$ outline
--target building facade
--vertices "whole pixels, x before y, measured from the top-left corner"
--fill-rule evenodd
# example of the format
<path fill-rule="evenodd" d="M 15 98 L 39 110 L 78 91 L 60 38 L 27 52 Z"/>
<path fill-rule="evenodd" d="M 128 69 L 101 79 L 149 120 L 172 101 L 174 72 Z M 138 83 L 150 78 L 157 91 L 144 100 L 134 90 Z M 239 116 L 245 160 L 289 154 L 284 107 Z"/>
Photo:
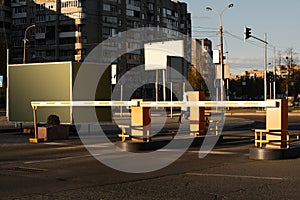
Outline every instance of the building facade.
<path fill-rule="evenodd" d="M 264 76 L 264 70 L 252 69 L 254 70 L 243 71 L 242 74 L 243 77 L 252 78 L 263 78 Z"/>
<path fill-rule="evenodd" d="M 1 0 L 0 3 L 1 8 L 0 11 L 0 66 L 1 64 L 0 71 L 0 75 L 5 76 L 6 72 L 6 53 L 7 47 L 8 49 L 10 45 L 11 25 L 11 4 L 10 0 Z"/>
<path fill-rule="evenodd" d="M 22 63 L 24 42 L 23 43 L 26 28 L 34 24 L 35 27 L 28 29 L 26 36 L 27 41 L 26 50 L 26 62 L 74 61 L 83 61 L 88 54 L 99 44 L 103 41 L 117 34 L 134 28 L 149 27 L 157 27 L 170 29 L 186 35 L 191 36 L 191 16 L 187 9 L 187 5 L 178 1 L 166 0 L 161 1 L 156 0 L 73 0 L 12 0 L 12 52 L 11 63 Z M 140 64 L 143 60 L 141 52 L 136 52 L 124 56 L 126 69 Z M 125 48 L 133 48 L 130 45 Z M 117 44 L 114 48 L 119 48 Z M 112 53 L 116 49 L 111 49 Z"/>
<path fill-rule="evenodd" d="M 197 74 L 201 75 L 201 76 L 204 80 L 207 88 L 211 89 L 214 88 L 214 81 L 216 76 L 215 69 L 215 64 L 213 64 L 212 56 L 213 54 L 212 45 L 212 41 L 206 38 L 192 38 L 191 43 L 191 50 L 192 48 L 191 54 L 193 69 Z M 212 96 L 214 91 L 210 91 Z M 202 89 L 204 88 L 202 85 Z"/>
<path fill-rule="evenodd" d="M 214 70 L 211 66 L 212 62 L 212 52 L 213 54 L 212 47 L 212 41 L 206 38 L 193 38 L 191 42 L 192 46 L 191 45 L 192 51 L 192 63 L 193 65 L 200 74 L 206 75 L 213 72 L 211 71 Z"/>

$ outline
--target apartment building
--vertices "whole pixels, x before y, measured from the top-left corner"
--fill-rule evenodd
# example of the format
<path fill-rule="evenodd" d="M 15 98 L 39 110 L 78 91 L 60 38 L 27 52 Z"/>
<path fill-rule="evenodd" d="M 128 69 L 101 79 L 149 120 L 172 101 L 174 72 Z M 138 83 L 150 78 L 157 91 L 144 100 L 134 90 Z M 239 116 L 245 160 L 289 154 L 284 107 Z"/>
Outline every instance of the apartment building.
<path fill-rule="evenodd" d="M 11 5 L 10 0 L 1 0 L 0 3 L 0 34 L 1 42 L 5 41 L 4 42 L 6 45 L 6 40 L 8 44 L 8 39 L 10 34 L 11 28 Z"/>
<path fill-rule="evenodd" d="M 252 69 L 254 70 L 243 71 L 242 74 L 243 77 L 252 78 L 263 78 L 264 76 L 264 70 Z"/>
<path fill-rule="evenodd" d="M 11 25 L 11 6 L 10 0 L 1 0 L 0 3 L 0 48 L 0 66 L 1 64 L 0 72 L 1 74 L 0 75 L 5 75 L 6 69 L 7 68 L 3 66 L 6 66 L 6 49 L 9 48 L 10 43 Z"/>
<path fill-rule="evenodd" d="M 144 27 L 159 27 L 174 30 L 186 35 L 191 36 L 191 16 L 188 12 L 186 3 L 182 3 L 175 0 L 77 0 L 12 0 L 12 54 L 11 63 L 22 63 L 24 42 L 23 41 L 26 29 L 33 24 L 36 26 L 27 30 L 26 39 L 26 62 L 72 61 L 83 61 L 88 54 L 101 42 L 119 33 L 130 29 Z M 142 52 L 138 51 L 127 55 L 122 58 L 126 65 L 122 70 L 126 70 L 143 62 Z M 119 45 L 114 45 L 116 49 L 110 48 L 110 52 L 115 52 Z M 125 48 L 133 48 L 130 45 Z M 111 54 L 108 50 L 106 53 Z"/>
<path fill-rule="evenodd" d="M 212 46 L 212 41 L 206 38 L 193 38 L 191 42 L 192 46 L 192 63 L 199 73 L 203 75 L 214 74 L 214 65 L 212 65 L 212 53 L 213 55 Z"/>

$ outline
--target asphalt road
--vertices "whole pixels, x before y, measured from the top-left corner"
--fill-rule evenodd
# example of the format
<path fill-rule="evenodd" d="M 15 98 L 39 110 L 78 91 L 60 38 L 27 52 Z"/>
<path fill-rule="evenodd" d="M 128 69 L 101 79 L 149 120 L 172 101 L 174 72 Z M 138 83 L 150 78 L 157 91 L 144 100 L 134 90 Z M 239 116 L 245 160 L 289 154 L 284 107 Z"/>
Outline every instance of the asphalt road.
<path fill-rule="evenodd" d="M 255 161 L 248 158 L 249 148 L 253 146 L 253 137 L 252 128 L 261 128 L 264 124 L 264 117 L 259 115 L 232 116 L 227 117 L 223 133 L 224 137 L 224 143 L 218 145 L 203 159 L 198 158 L 199 147 L 190 148 L 184 155 L 167 167 L 153 172 L 145 173 L 127 173 L 118 171 L 104 165 L 94 158 L 85 148 L 77 137 L 71 137 L 70 140 L 35 144 L 27 143 L 29 136 L 16 133 L 0 133 L 0 199 L 300 199 L 300 159 L 269 161 Z M 300 120 L 298 116 L 290 116 L 289 121 L 289 127 L 300 130 Z"/>

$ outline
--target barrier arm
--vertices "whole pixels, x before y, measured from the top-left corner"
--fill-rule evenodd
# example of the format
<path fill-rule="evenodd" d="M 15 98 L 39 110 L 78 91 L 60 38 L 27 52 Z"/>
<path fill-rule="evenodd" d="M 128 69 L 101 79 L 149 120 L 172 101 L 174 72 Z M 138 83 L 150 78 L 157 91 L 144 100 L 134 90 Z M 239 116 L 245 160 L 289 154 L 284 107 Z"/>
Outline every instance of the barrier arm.
<path fill-rule="evenodd" d="M 272 107 L 278 107 L 277 102 L 261 101 L 171 101 L 159 102 L 153 101 L 149 102 L 145 101 L 144 102 L 132 101 L 41 101 L 37 102 L 32 100 L 31 105 L 33 111 L 34 125 L 34 131 L 35 137 L 29 139 L 31 143 L 38 143 L 37 117 L 37 111 L 38 107 L 66 107 L 70 106 L 79 107 L 94 107 L 92 106 L 98 107 L 105 106 L 103 107 L 112 106 L 127 106 L 132 107 L 130 106 L 153 107 L 184 107 L 182 106 L 189 107 L 267 107 L 265 108 Z"/>

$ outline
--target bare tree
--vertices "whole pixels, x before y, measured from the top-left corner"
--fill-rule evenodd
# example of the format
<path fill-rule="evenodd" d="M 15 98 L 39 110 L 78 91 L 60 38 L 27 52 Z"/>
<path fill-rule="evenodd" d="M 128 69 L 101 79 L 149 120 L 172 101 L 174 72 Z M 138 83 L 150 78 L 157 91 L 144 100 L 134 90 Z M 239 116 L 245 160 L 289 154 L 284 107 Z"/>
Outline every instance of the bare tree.
<path fill-rule="evenodd" d="M 284 61 L 285 65 L 287 65 L 291 66 L 296 65 L 298 60 L 297 58 L 297 54 L 294 50 L 293 48 L 289 48 L 285 51 L 286 57 L 285 55 Z"/>

